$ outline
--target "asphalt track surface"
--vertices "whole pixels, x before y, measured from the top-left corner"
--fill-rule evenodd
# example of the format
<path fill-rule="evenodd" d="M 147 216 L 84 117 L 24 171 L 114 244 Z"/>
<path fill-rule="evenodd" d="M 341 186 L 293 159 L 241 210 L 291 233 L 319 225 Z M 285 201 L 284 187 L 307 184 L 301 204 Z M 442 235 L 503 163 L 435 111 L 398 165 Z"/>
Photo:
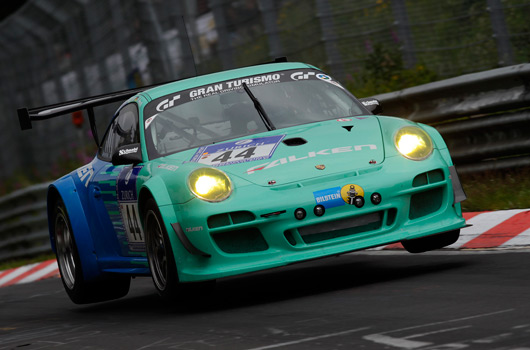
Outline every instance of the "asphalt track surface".
<path fill-rule="evenodd" d="M 521 350 L 530 348 L 530 250 L 519 249 L 506 251 L 467 251 L 433 252 L 416 255 L 400 252 L 379 251 L 350 254 L 219 281 L 212 295 L 189 297 L 174 306 L 168 306 L 159 299 L 149 278 L 134 279 L 129 295 L 119 300 L 84 306 L 72 304 L 63 289 L 60 279 L 54 278 L 28 284 L 14 285 L 0 289 L 0 349 L 227 349 L 234 350 L 255 349 L 486 349 Z"/>

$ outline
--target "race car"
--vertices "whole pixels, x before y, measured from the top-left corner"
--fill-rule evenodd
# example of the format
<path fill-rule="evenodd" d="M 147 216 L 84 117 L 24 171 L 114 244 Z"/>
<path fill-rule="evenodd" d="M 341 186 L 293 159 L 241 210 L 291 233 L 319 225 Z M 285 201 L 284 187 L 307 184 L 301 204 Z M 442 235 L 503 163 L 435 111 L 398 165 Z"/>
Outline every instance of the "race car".
<path fill-rule="evenodd" d="M 150 88 L 142 88 L 33 109 L 20 108 L 18 112 L 22 129 L 31 128 L 32 122 L 87 109 L 98 151 L 92 162 L 51 183 L 47 198 L 51 246 L 56 255 L 65 290 L 73 302 L 81 304 L 115 299 L 127 295 L 132 276 L 152 276 L 155 288 L 164 300 L 178 301 L 187 286 L 210 285 L 217 279 L 400 242 L 409 252 L 416 253 L 440 248 L 455 243 L 464 224 L 460 204 L 465 196 L 447 147 L 439 133 L 432 127 L 400 118 L 377 115 L 381 107 L 376 99 L 358 100 L 336 80 L 314 66 L 302 63 L 276 62 L 189 78 Z M 118 109 L 101 141 L 95 128 L 93 107 L 122 99 L 126 100 Z"/>

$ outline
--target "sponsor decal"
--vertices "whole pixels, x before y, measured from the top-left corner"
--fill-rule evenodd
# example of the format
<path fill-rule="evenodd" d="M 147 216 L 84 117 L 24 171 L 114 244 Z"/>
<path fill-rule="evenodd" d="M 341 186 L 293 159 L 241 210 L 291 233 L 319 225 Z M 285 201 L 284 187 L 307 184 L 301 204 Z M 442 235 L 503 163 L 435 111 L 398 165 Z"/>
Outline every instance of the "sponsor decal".
<path fill-rule="evenodd" d="M 189 162 L 194 162 L 204 164 L 210 166 L 221 166 L 259 160 L 269 159 L 274 153 L 279 144 L 286 135 L 271 136 L 216 144 L 200 147 Z"/>
<path fill-rule="evenodd" d="M 316 203 L 322 205 L 327 209 L 339 206 L 346 205 L 341 196 L 341 187 L 335 187 L 329 189 L 321 190 L 313 192 Z"/>
<path fill-rule="evenodd" d="M 380 103 L 376 100 L 368 100 L 366 101 L 362 101 L 361 103 L 365 106 L 377 105 Z"/>
<path fill-rule="evenodd" d="M 341 118 L 336 120 L 339 122 L 350 122 L 353 120 L 350 118 Z"/>
<path fill-rule="evenodd" d="M 179 100 L 180 99 L 180 95 L 176 95 L 171 98 L 162 100 L 156 107 L 156 109 L 158 112 L 162 112 L 167 109 L 170 108 L 171 108 L 175 105 L 175 101 Z"/>
<path fill-rule="evenodd" d="M 261 164 L 250 168 L 246 171 L 249 176 L 257 171 L 264 170 L 277 166 L 310 158 L 314 158 L 318 156 L 323 156 L 332 154 L 350 152 L 366 150 L 376 150 L 378 146 L 371 144 L 367 144 L 365 145 L 358 145 L 352 146 L 338 147 L 330 149 L 326 149 L 318 151 L 308 152 L 307 156 L 303 156 L 298 158 L 294 155 L 288 157 L 277 159 L 271 162 Z"/>
<path fill-rule="evenodd" d="M 171 171 L 176 171 L 179 167 L 175 165 L 167 164 L 162 164 L 157 166 L 159 169 L 163 169 Z"/>
<path fill-rule="evenodd" d="M 158 115 L 159 114 L 156 114 L 146 120 L 145 123 L 145 129 L 147 129 Z"/>
<path fill-rule="evenodd" d="M 130 154 L 132 153 L 136 153 L 138 151 L 138 147 L 133 147 L 135 148 L 127 149 L 123 149 L 119 150 L 119 156 Z"/>
<path fill-rule="evenodd" d="M 85 187 L 88 187 L 88 185 L 90 181 L 94 175 L 94 170 L 91 162 L 85 166 L 77 170 L 77 174 L 81 182 L 84 183 Z"/>
<path fill-rule="evenodd" d="M 116 183 L 116 190 L 119 207 L 128 242 L 131 250 L 136 250 L 135 248 L 138 244 L 143 243 L 145 238 L 140 218 L 137 200 L 138 200 L 136 187 L 137 183 L 137 178 L 142 166 L 134 167 L 135 168 L 126 167 L 119 173 Z"/>
<path fill-rule="evenodd" d="M 358 185 L 353 184 L 349 184 L 344 186 L 340 189 L 340 195 L 342 200 L 346 203 L 352 205 L 354 204 L 354 199 L 359 196 L 364 198 L 364 190 Z"/>
<path fill-rule="evenodd" d="M 138 96 L 134 98 L 134 102 L 135 102 L 140 106 L 142 105 L 142 101 L 140 97 L 141 96 Z"/>
<path fill-rule="evenodd" d="M 304 72 L 296 72 L 291 74 L 290 77 L 291 79 L 296 81 L 301 80 L 307 80 L 311 77 L 316 75 L 316 73 L 311 71 L 309 71 Z"/>
<path fill-rule="evenodd" d="M 333 79 L 329 76 L 325 74 L 321 73 L 319 74 L 317 74 L 316 77 L 321 80 L 330 81 Z"/>
<path fill-rule="evenodd" d="M 278 72 L 273 74 L 269 74 L 244 78 L 222 82 L 191 90 L 190 89 L 189 96 L 189 100 L 191 101 L 205 97 L 228 92 L 236 90 L 242 89 L 244 83 L 249 87 L 268 84 L 281 82 L 280 81 L 281 76 Z"/>
<path fill-rule="evenodd" d="M 249 87 L 293 81 L 294 80 L 315 80 L 319 79 L 336 85 L 342 87 L 328 76 L 320 72 L 309 69 L 291 70 L 270 73 L 218 82 L 203 86 L 181 91 L 177 94 L 172 94 L 158 98 L 153 101 L 149 102 L 144 110 L 145 122 L 145 128 L 149 127 L 152 120 L 148 123 L 149 118 L 172 107 L 203 98 L 233 91 L 241 91 L 244 83 Z"/>
<path fill-rule="evenodd" d="M 203 231 L 203 226 L 199 226 L 195 227 L 189 227 L 185 228 L 185 231 L 188 232 L 196 232 Z"/>

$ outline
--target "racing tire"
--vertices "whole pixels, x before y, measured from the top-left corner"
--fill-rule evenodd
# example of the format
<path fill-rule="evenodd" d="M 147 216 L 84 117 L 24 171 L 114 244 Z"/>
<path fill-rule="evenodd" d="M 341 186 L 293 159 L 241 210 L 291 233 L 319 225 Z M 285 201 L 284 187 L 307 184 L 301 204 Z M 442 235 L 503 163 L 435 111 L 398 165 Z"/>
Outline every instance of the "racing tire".
<path fill-rule="evenodd" d="M 422 253 L 428 251 L 439 249 L 445 247 L 454 243 L 458 240 L 460 233 L 460 229 L 450 231 L 425 237 L 409 240 L 405 240 L 401 242 L 405 249 L 410 253 Z"/>
<path fill-rule="evenodd" d="M 130 286 L 130 276 L 114 274 L 103 275 L 95 280 L 86 281 L 84 277 L 79 253 L 66 208 L 62 200 L 58 199 L 54 207 L 53 224 L 53 235 L 55 243 L 56 256 L 63 286 L 71 300 L 76 304 L 85 304 L 105 301 L 117 299 L 124 296 L 128 293 Z"/>
<path fill-rule="evenodd" d="M 188 301 L 196 299 L 201 299 L 210 295 L 216 287 L 216 280 L 211 280 L 198 282 L 182 283 L 179 280 L 174 254 L 168 234 L 159 210 L 154 199 L 150 198 L 146 203 L 145 207 L 144 224 L 144 230 L 146 242 L 146 249 L 149 266 L 155 288 L 162 299 L 169 304 L 177 304 L 183 297 Z"/>
<path fill-rule="evenodd" d="M 157 205 L 154 199 L 150 198 L 145 204 L 144 228 L 146 243 L 146 249 L 150 271 L 152 276 L 153 282 L 158 293 L 164 300 L 170 301 L 176 299 L 181 292 L 181 286 L 179 282 L 177 270 L 173 252 L 167 232 Z"/>

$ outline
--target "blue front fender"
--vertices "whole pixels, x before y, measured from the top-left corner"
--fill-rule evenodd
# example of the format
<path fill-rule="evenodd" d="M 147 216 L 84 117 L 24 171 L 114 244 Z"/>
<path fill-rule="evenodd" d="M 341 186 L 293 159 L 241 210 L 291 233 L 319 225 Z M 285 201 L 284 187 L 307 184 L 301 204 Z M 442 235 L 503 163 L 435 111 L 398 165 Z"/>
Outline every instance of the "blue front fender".
<path fill-rule="evenodd" d="M 90 230 L 85 211 L 80 199 L 80 191 L 76 187 L 75 183 L 71 176 L 66 176 L 49 185 L 47 200 L 49 230 L 52 249 L 56 252 L 54 237 L 54 225 L 53 218 L 56 201 L 60 198 L 64 203 L 74 236 L 82 267 L 83 274 L 85 281 L 90 281 L 100 276 L 101 272 L 99 268 L 93 240 Z"/>

